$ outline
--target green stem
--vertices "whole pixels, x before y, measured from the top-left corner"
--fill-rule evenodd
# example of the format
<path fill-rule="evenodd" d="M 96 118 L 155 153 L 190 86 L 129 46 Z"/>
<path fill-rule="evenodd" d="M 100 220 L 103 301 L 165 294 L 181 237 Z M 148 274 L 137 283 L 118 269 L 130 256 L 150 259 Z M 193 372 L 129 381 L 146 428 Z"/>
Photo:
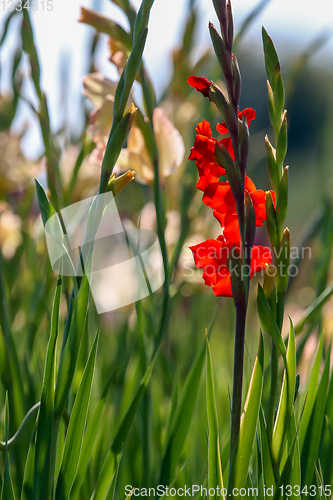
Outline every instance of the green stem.
<path fill-rule="evenodd" d="M 271 443 L 272 441 L 274 422 L 275 407 L 276 397 L 278 385 L 278 361 L 279 357 L 277 349 L 273 341 L 272 340 L 271 359 L 271 382 L 269 399 L 267 417 L 267 427 L 268 437 Z"/>
<path fill-rule="evenodd" d="M 231 464 L 239 433 L 242 404 L 243 367 L 244 361 L 245 324 L 246 320 L 246 309 L 241 309 L 237 308 L 236 311 L 235 345 L 234 346 L 234 361 L 233 384 L 232 410 L 231 413 L 231 428 L 230 451 L 230 461 L 229 470 L 231 470 Z"/>
<path fill-rule="evenodd" d="M 231 465 L 240 429 L 240 422 L 242 410 L 242 397 L 243 375 L 244 356 L 245 330 L 249 285 L 249 279 L 243 280 L 244 291 L 244 295 L 238 297 L 234 296 L 234 300 L 236 311 L 235 341 L 234 348 L 234 362 L 233 385 L 233 394 L 231 416 L 231 427 L 229 467 L 229 472 L 231 469 Z M 244 194 L 243 199 L 236 201 L 237 211 L 243 251 L 243 261 L 242 265 L 247 264 L 249 257 L 246 252 L 250 251 L 245 240 L 245 223 L 244 200 Z"/>

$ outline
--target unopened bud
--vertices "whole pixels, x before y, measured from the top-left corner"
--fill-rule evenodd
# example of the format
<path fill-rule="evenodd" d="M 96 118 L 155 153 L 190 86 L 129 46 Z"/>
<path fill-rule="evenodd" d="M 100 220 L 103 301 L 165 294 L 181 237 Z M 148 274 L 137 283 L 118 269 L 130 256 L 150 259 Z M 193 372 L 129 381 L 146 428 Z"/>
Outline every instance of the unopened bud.
<path fill-rule="evenodd" d="M 231 57 L 221 37 L 212 23 L 209 23 L 209 29 L 211 38 L 216 56 L 218 60 L 226 80 L 232 80 L 232 70 Z"/>
<path fill-rule="evenodd" d="M 281 234 L 282 230 L 286 217 L 287 213 L 288 201 L 288 193 L 289 171 L 288 165 L 284 170 L 284 172 L 280 184 L 278 193 L 279 192 L 276 209 L 276 213 L 277 223 L 279 234 Z"/>
<path fill-rule="evenodd" d="M 227 29 L 226 34 L 227 39 L 226 41 L 228 50 L 231 55 L 232 51 L 233 41 L 234 32 L 233 21 L 232 10 L 230 0 L 228 0 L 226 6 L 226 17 Z"/>
<path fill-rule="evenodd" d="M 244 174 L 245 173 L 247 162 L 249 150 L 250 138 L 249 130 L 246 118 L 243 114 L 242 119 L 243 120 L 238 120 L 239 128 L 239 133 L 240 155 L 240 164 L 241 170 Z"/>
<path fill-rule="evenodd" d="M 241 86 L 242 88 L 241 77 L 238 62 L 236 57 L 233 53 L 232 56 L 232 69 L 233 73 L 234 91 L 235 103 L 237 107 L 239 104 L 240 97 L 241 93 Z"/>
<path fill-rule="evenodd" d="M 278 171 L 281 171 L 286 154 L 287 150 L 287 122 L 286 115 L 287 111 L 285 109 L 283 114 L 281 126 L 278 137 L 277 142 L 276 155 L 277 165 Z"/>
<path fill-rule="evenodd" d="M 253 245 L 255 235 L 256 227 L 256 218 L 254 209 L 251 197 L 246 189 L 245 191 L 244 201 L 245 211 L 245 219 L 246 223 L 245 234 L 245 240 L 247 248 L 251 248 Z"/>
<path fill-rule="evenodd" d="M 266 298 L 269 298 L 275 286 L 275 282 L 276 268 L 273 264 L 266 264 L 264 275 L 263 288 Z"/>
<path fill-rule="evenodd" d="M 267 190 L 266 195 L 266 219 L 267 229 L 271 245 L 273 249 L 278 247 L 278 238 L 277 227 L 276 214 L 272 197 L 271 192 Z"/>
<path fill-rule="evenodd" d="M 117 177 L 116 177 L 114 173 L 110 178 L 108 184 L 108 191 L 111 191 L 113 194 L 115 196 L 121 192 L 134 178 L 137 172 L 129 170 L 128 171 L 121 175 Z"/>
<path fill-rule="evenodd" d="M 277 169 L 276 156 L 276 151 L 275 149 L 270 142 L 267 135 L 265 136 L 266 150 L 267 156 L 268 170 L 271 183 L 272 186 L 275 191 L 278 191 L 279 185 L 279 178 Z"/>
<path fill-rule="evenodd" d="M 288 228 L 285 228 L 282 238 L 281 244 L 279 250 L 278 266 L 278 270 L 276 280 L 276 288 L 278 294 L 284 294 L 286 291 L 288 286 L 289 278 L 290 254 L 290 232 Z"/>
<path fill-rule="evenodd" d="M 277 121 L 275 105 L 274 96 L 272 88 L 269 81 L 267 79 L 268 97 L 268 109 L 270 121 L 274 129 L 275 130 L 277 126 Z"/>
<path fill-rule="evenodd" d="M 220 112 L 225 122 L 227 127 L 233 136 L 237 132 L 237 120 L 233 111 L 227 98 L 222 91 L 216 84 L 212 83 L 209 92 L 210 97 Z"/>

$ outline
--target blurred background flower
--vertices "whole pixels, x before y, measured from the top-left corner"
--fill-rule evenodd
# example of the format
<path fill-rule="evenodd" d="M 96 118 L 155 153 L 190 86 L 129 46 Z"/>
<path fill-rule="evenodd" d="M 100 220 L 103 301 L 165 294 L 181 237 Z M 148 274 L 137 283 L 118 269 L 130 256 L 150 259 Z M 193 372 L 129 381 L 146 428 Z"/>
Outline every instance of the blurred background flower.
<path fill-rule="evenodd" d="M 5 259 L 11 259 L 14 255 L 18 246 L 23 242 L 22 237 L 21 230 L 22 222 L 19 216 L 14 214 L 9 204 L 3 201 L 0 201 L 0 244 L 2 253 Z"/>

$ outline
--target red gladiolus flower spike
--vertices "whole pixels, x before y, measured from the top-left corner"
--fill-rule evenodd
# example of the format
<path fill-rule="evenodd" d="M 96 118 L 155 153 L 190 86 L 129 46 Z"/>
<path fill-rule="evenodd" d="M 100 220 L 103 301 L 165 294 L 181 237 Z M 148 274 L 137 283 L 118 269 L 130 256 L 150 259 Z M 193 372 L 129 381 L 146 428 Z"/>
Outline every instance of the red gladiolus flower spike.
<path fill-rule="evenodd" d="M 224 137 L 219 141 L 213 137 L 209 122 L 203 120 L 196 128 L 197 134 L 189 158 L 196 162 L 200 179 L 197 184 L 197 188 L 203 191 L 203 202 L 213 210 L 213 214 L 220 223 L 224 233 L 216 239 L 210 239 L 191 247 L 196 267 L 203 270 L 203 277 L 205 284 L 212 287 L 215 296 L 223 296 L 232 297 L 231 278 L 228 266 L 228 259 L 235 245 L 242 252 L 241 240 L 235 200 L 228 181 L 220 183 L 219 178 L 225 174 L 225 169 L 218 164 L 215 159 L 216 144 L 221 144 L 226 148 L 233 160 L 235 159 L 231 137 Z M 258 190 L 250 178 L 245 176 L 245 189 L 251 197 L 255 213 L 257 226 L 261 226 L 266 218 L 266 193 L 262 190 Z M 272 261 L 272 255 L 269 248 L 261 246 L 252 246 L 251 265 L 248 271 L 250 278 L 258 271 L 262 270 Z M 188 83 L 209 98 L 210 83 L 207 79 L 198 77 L 189 77 Z M 257 114 L 251 107 L 237 113 L 240 120 L 244 115 L 249 126 Z M 225 122 L 217 125 L 217 131 L 223 135 L 229 132 Z M 275 205 L 275 192 L 271 191 L 272 197 Z"/>

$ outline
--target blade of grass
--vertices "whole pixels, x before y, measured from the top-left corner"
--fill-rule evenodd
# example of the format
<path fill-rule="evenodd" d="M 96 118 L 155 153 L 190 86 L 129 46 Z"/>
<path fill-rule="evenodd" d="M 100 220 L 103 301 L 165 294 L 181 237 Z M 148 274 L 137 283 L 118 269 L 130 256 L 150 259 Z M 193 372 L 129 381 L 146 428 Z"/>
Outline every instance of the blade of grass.
<path fill-rule="evenodd" d="M 142 396 L 149 381 L 150 377 L 152 371 L 159 353 L 159 348 L 149 365 L 145 374 L 142 379 L 138 388 L 120 424 L 112 442 L 111 449 L 115 455 L 120 453 L 122 447 L 125 442 L 133 421 L 139 407 Z"/>
<path fill-rule="evenodd" d="M 196 357 L 193 363 L 180 396 L 176 411 L 172 419 L 171 430 L 168 442 L 161 466 L 160 477 L 159 484 L 167 486 L 173 478 L 176 468 L 176 464 L 185 441 L 192 417 L 196 401 L 206 353 L 206 341 L 204 340 Z"/>
<path fill-rule="evenodd" d="M 109 498 L 113 498 L 120 465 L 121 457 L 121 452 L 116 465 L 115 464 L 114 456 L 109 449 L 97 481 L 96 487 L 91 497 L 91 500 L 106 500 Z M 109 481 L 111 476 L 111 482 Z"/>
<path fill-rule="evenodd" d="M 72 311 L 72 317 L 67 338 L 63 344 L 59 364 L 55 392 L 55 413 L 59 419 L 65 407 L 69 393 L 73 378 L 80 345 L 82 334 L 87 316 L 89 297 L 89 285 L 87 277 L 84 275 L 81 286 L 76 299 L 74 299 L 74 303 Z"/>
<path fill-rule="evenodd" d="M 34 495 L 36 499 L 47 500 L 51 494 L 51 488 L 52 460 L 50 443 L 52 442 L 53 426 L 54 396 L 54 383 L 56 355 L 56 349 L 58 333 L 60 300 L 62 287 L 62 277 L 59 277 L 57 281 L 52 313 L 51 326 L 51 332 L 47 350 L 41 396 L 41 402 L 38 419 L 36 441 L 34 468 Z"/>
<path fill-rule="evenodd" d="M 6 447 L 5 454 L 5 458 L 4 473 L 2 489 L 2 500 L 15 500 L 13 486 L 9 468 L 9 460 L 8 451 Z M 6 392 L 5 403 L 5 435 L 6 441 L 8 440 L 9 428 L 9 412 L 8 395 Z"/>
<path fill-rule="evenodd" d="M 321 362 L 323 349 L 323 335 L 321 335 L 320 341 L 311 374 L 308 386 L 307 394 L 303 412 L 300 424 L 299 433 L 299 444 L 301 453 L 302 453 L 305 437 L 308 427 L 317 394 L 318 380 Z"/>
<path fill-rule="evenodd" d="M 282 458 L 287 438 L 292 412 L 294 399 L 296 372 L 296 356 L 295 337 L 293 325 L 290 318 L 290 330 L 288 344 L 286 369 L 285 367 L 283 382 L 273 434 L 271 449 L 273 461 L 277 464 L 279 464 Z"/>
<path fill-rule="evenodd" d="M 9 308 L 7 303 L 4 279 L 4 265 L 2 253 L 0 247 L 0 329 L 0 333 L 4 336 L 8 365 L 6 363 L 6 369 L 8 369 L 9 373 L 5 372 L 2 366 L 2 374 L 4 386 L 11 390 L 9 394 L 11 410 L 11 424 L 17 429 L 20 425 L 26 412 L 25 409 L 25 397 L 21 372 L 16 348 L 9 324 L 8 312 Z"/>
<path fill-rule="evenodd" d="M 333 281 L 315 300 L 305 311 L 300 319 L 297 323 L 295 327 L 295 334 L 298 335 L 302 330 L 306 323 L 312 319 L 312 318 L 324 304 L 331 296 L 333 292 Z"/>
<path fill-rule="evenodd" d="M 35 451 L 35 436 L 36 426 L 29 446 L 27 458 L 25 466 L 24 475 L 22 486 L 21 495 L 21 500 L 34 500 L 33 490 L 34 486 L 34 473 Z"/>
<path fill-rule="evenodd" d="M 19 443 L 26 429 L 29 425 L 35 416 L 40 406 L 40 402 L 38 402 L 31 408 L 30 409 L 25 416 L 19 428 L 12 438 L 11 438 L 6 442 L 1 442 L 0 440 L 0 451 L 4 451 L 7 449 L 8 450 Z"/>
<path fill-rule="evenodd" d="M 263 484 L 268 488 L 273 487 L 273 491 L 275 491 L 276 484 L 273 465 L 272 461 L 270 448 L 267 433 L 267 431 L 263 411 L 261 407 L 259 414 L 260 431 L 261 441 L 261 451 L 262 459 L 261 457 L 262 466 L 262 470 L 264 482 Z"/>
<path fill-rule="evenodd" d="M 101 421 L 105 405 L 104 399 L 101 399 L 98 403 L 96 407 L 92 417 L 88 424 L 86 431 L 83 438 L 82 448 L 78 465 L 78 467 L 75 479 L 71 493 L 71 500 L 75 500 L 79 494 L 87 469 L 93 446 L 100 428 L 99 428 Z"/>
<path fill-rule="evenodd" d="M 252 373 L 248 391 L 241 420 L 239 435 L 237 441 L 235 451 L 232 458 L 229 474 L 228 489 L 228 496 L 233 496 L 232 492 L 234 488 L 242 488 L 245 486 L 248 473 L 249 465 L 252 452 L 259 412 L 261 399 L 263 380 L 264 349 L 263 344 L 262 334 L 260 334 L 260 342 L 258 352 Z"/>
<path fill-rule="evenodd" d="M 98 330 L 93 343 L 91 350 L 74 403 L 67 432 L 64 450 L 56 488 L 55 500 L 68 500 L 77 470 L 78 466 L 87 416 L 90 398 L 94 370 L 96 357 L 99 334 Z"/>
<path fill-rule="evenodd" d="M 326 360 L 324 369 L 316 396 L 316 400 L 313 409 L 312 417 L 310 421 L 313 424 L 308 427 L 303 446 L 301 459 L 302 469 L 302 485 L 312 486 L 313 482 L 315 467 L 318 457 L 325 414 L 327 393 L 329 381 L 330 363 L 330 356 L 328 353 Z"/>
<path fill-rule="evenodd" d="M 205 358 L 206 344 L 205 338 L 202 343 L 188 375 L 174 412 L 170 414 L 168 426 L 169 430 L 168 436 L 161 466 L 159 484 L 167 486 L 173 478 L 177 461 L 181 452 L 191 421 L 195 405 Z M 208 337 L 209 339 L 214 326 L 217 314 L 217 307 L 208 329 Z"/>

